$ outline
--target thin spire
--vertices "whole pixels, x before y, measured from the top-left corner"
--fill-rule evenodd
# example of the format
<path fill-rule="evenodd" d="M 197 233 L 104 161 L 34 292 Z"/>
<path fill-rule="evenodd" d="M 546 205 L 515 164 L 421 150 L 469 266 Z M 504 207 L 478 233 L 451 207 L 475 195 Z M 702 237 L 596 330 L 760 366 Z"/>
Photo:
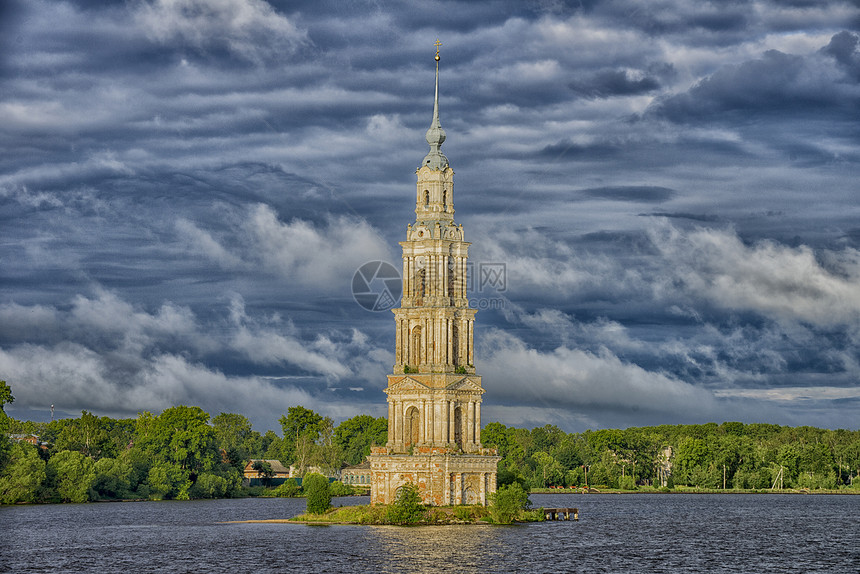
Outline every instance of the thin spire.
<path fill-rule="evenodd" d="M 440 170 L 448 167 L 448 160 L 440 150 L 442 144 L 446 138 L 446 134 L 440 123 L 439 114 L 439 64 L 440 58 L 439 49 L 441 42 L 437 39 L 435 43 L 436 49 L 435 58 L 436 63 L 434 105 L 433 118 L 430 127 L 426 133 L 425 139 L 430 146 L 430 151 L 421 164 L 434 169 Z"/>

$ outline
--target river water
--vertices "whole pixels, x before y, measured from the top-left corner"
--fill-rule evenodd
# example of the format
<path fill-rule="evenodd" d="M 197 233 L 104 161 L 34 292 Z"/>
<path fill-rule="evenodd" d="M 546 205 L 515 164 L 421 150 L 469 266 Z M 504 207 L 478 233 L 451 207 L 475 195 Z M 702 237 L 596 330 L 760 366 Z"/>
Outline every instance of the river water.
<path fill-rule="evenodd" d="M 142 502 L 0 507 L 0 572 L 253 572 L 278 571 L 327 572 L 482 572 L 742 572 L 746 573 L 823 572 L 860 573 L 860 496 L 746 495 L 658 495 L 555 494 L 530 496 L 535 506 L 579 507 L 580 521 L 504 526 L 473 525 L 424 527 L 312 526 L 286 524 L 223 524 L 222 521 L 285 518 L 304 512 L 305 499 L 248 499 L 178 502 Z M 366 497 L 333 499 L 335 504 L 367 504 Z"/>

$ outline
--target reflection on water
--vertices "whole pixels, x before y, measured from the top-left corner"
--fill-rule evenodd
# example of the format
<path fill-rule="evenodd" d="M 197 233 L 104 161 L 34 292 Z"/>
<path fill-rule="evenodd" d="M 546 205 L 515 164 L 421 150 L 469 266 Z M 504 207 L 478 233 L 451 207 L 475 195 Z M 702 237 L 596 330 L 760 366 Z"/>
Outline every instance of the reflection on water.
<path fill-rule="evenodd" d="M 381 572 L 431 572 L 438 571 L 442 565 L 456 565 L 457 572 L 485 572 L 495 570 L 498 565 L 498 554 L 504 528 L 479 525 L 457 525 L 453 526 L 401 527 L 373 527 L 369 538 L 374 539 L 374 546 L 378 544 L 379 560 L 374 570 Z"/>

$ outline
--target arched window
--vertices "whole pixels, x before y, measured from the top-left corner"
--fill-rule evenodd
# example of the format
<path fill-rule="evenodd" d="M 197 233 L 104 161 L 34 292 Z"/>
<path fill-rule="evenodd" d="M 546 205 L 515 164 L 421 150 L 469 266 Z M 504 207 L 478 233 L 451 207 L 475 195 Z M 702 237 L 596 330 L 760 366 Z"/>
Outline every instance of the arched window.
<path fill-rule="evenodd" d="M 443 210 L 447 210 L 447 190 L 444 190 L 442 196 L 442 204 Z"/>
<path fill-rule="evenodd" d="M 412 331 L 411 336 L 411 340 L 409 356 L 409 362 L 414 367 L 418 367 L 422 362 L 422 331 L 420 326 L 416 326 Z"/>
<path fill-rule="evenodd" d="M 426 269 L 420 269 L 417 274 L 416 289 L 416 296 L 420 298 L 425 296 L 426 288 Z"/>
<path fill-rule="evenodd" d="M 416 407 L 412 406 L 406 411 L 405 422 L 406 446 L 407 448 L 418 443 L 419 437 L 419 413 Z"/>
<path fill-rule="evenodd" d="M 425 209 L 428 205 L 429 207 L 430 198 L 430 194 L 428 190 L 424 190 L 424 203 Z"/>

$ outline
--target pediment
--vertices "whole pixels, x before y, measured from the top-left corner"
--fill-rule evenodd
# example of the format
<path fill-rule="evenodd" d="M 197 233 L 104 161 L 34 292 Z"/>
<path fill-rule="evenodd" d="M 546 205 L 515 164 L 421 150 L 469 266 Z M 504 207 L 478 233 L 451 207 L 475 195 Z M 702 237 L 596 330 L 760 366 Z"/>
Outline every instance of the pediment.
<path fill-rule="evenodd" d="M 472 392 L 483 393 L 483 389 L 479 384 L 467 377 L 463 378 L 449 385 L 449 386 L 445 389 L 451 391 Z"/>
<path fill-rule="evenodd" d="M 397 393 L 401 392 L 418 391 L 425 391 L 429 389 L 429 387 L 410 377 L 403 377 L 403 378 L 393 383 L 389 384 L 388 391 Z"/>

